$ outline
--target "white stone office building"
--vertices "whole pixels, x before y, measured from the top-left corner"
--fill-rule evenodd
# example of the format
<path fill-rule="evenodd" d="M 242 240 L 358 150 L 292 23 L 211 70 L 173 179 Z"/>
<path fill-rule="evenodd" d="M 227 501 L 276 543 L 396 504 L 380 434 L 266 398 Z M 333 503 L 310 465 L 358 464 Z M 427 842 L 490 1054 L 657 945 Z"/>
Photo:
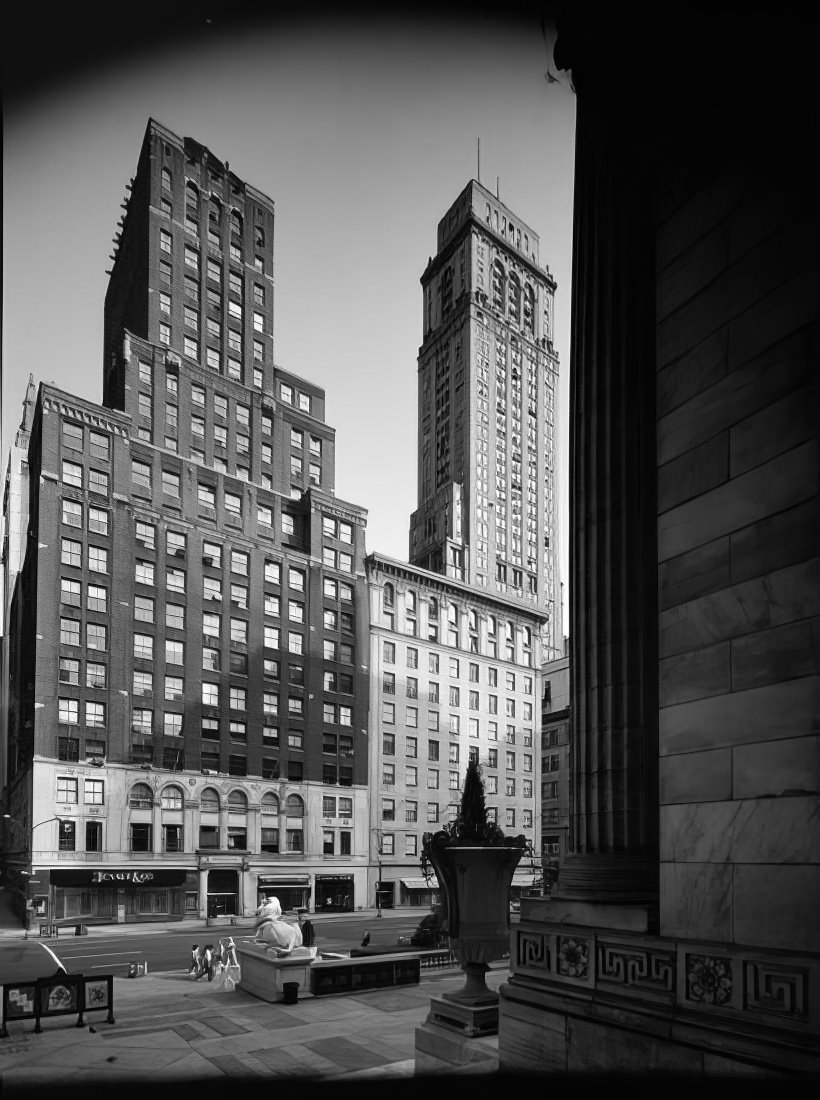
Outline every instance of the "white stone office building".
<path fill-rule="evenodd" d="M 475 757 L 483 768 L 487 806 L 506 834 L 527 836 L 536 854 L 540 851 L 539 752 L 541 633 L 545 615 L 456 581 L 375 553 L 365 560 L 370 606 L 370 743 L 369 747 L 371 875 L 369 904 L 378 900 L 386 907 L 430 902 L 433 896 L 421 877 L 420 856 L 423 833 L 439 830 L 456 813 L 468 759 Z M 530 858 L 524 859 L 513 886 L 520 889 L 533 884 Z"/>

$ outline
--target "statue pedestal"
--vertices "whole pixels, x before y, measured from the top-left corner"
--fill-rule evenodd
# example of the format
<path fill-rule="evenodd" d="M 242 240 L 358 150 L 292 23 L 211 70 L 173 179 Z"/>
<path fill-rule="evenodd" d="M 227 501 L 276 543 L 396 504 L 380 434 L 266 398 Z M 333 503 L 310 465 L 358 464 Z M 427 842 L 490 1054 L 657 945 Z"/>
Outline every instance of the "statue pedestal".
<path fill-rule="evenodd" d="M 496 1035 L 498 1031 L 498 995 L 495 993 L 493 1002 L 486 1004 L 475 1004 L 460 1002 L 444 996 L 431 998 L 431 1007 L 426 1021 L 458 1032 L 470 1038 L 488 1035 Z"/>
<path fill-rule="evenodd" d="M 415 1031 L 415 1074 L 419 1076 L 466 1073 L 495 1073 L 498 1069 L 498 1004 L 479 1006 L 455 1003 L 442 997 L 433 997 L 427 1020 Z"/>

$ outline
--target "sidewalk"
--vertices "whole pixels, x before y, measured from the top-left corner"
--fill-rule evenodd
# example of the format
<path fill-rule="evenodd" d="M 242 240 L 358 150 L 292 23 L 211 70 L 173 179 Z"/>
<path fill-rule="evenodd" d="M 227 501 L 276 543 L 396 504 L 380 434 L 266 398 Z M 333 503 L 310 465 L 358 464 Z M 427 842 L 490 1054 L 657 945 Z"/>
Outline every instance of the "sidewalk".
<path fill-rule="evenodd" d="M 173 1087 L 175 1097 L 187 1086 L 198 1095 L 229 1079 L 240 1079 L 265 1089 L 265 1079 L 293 1080 L 300 1097 L 315 1084 L 332 1083 L 337 1087 L 350 1080 L 378 1078 L 393 1094 L 396 1082 L 415 1074 L 415 1029 L 427 1019 L 430 997 L 462 986 L 465 976 L 456 969 L 423 976 L 420 985 L 318 997 L 303 994 L 295 1005 L 269 1004 L 240 989 L 220 992 L 208 983 L 194 982 L 182 971 L 151 974 L 135 979 L 114 978 L 114 1024 L 107 1024 L 105 1013 L 88 1013 L 84 1028 L 77 1028 L 74 1016 L 43 1019 L 41 1034 L 35 1034 L 31 1023 L 10 1022 L 7 1039 L 0 1039 L 0 1081 L 5 1096 L 53 1087 L 140 1086 Z M 508 976 L 507 962 L 495 966 L 487 976 L 487 986 L 496 990 Z"/>

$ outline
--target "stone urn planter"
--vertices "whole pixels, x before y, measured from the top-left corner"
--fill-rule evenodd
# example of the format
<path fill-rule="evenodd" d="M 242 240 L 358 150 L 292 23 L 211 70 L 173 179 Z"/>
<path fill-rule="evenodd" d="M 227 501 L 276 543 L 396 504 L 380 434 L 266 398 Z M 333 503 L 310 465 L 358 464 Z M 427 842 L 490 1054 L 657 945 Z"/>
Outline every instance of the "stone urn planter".
<path fill-rule="evenodd" d="M 493 820 L 488 820 L 484 800 L 483 783 L 478 765 L 471 761 L 468 767 L 459 815 L 443 831 L 424 835 L 422 850 L 422 869 L 426 876 L 432 867 L 444 892 L 446 905 L 446 924 L 451 946 L 466 976 L 465 984 L 461 989 L 442 995 L 449 1000 L 471 1005 L 496 1004 L 498 995 L 487 988 L 485 976 L 491 962 L 509 952 L 510 934 L 509 908 L 511 883 L 516 868 L 528 845 L 525 836 L 507 838 Z"/>

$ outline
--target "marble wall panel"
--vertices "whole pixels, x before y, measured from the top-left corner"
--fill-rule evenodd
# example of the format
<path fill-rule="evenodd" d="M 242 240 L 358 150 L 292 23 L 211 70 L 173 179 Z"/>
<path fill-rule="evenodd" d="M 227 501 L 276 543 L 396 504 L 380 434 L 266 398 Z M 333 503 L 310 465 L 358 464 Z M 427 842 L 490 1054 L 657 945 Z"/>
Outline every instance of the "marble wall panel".
<path fill-rule="evenodd" d="M 662 758 L 659 762 L 659 801 L 661 805 L 728 800 L 732 797 L 732 750 L 725 748 L 717 750 L 679 754 Z"/>
<path fill-rule="evenodd" d="M 691 863 L 820 863 L 820 800 L 812 796 L 786 798 L 769 798 L 662 806 L 660 812 L 660 860 Z"/>
<path fill-rule="evenodd" d="M 804 243 L 813 231 L 811 220 L 792 222 L 777 233 L 766 238 L 732 265 L 727 267 L 696 296 L 656 325 L 659 360 L 664 363 L 683 354 L 713 332 L 754 308 L 758 308 L 760 301 L 793 279 L 795 272 L 807 267 L 813 259 Z"/>
<path fill-rule="evenodd" d="M 659 752 L 661 756 L 692 751 L 799 737 L 815 731 L 820 723 L 820 677 L 813 676 L 663 708 L 659 711 Z"/>
<path fill-rule="evenodd" d="M 662 270 L 694 244 L 701 235 L 722 222 L 739 206 L 748 182 L 743 174 L 728 172 L 705 182 L 693 191 L 684 191 L 683 200 L 673 199 L 674 205 L 668 206 L 669 197 L 677 196 L 681 180 L 677 178 L 668 180 L 668 187 L 659 191 L 657 214 L 663 217 L 663 222 L 658 228 L 656 236 L 656 262 L 658 270 Z"/>
<path fill-rule="evenodd" d="M 731 580 L 730 563 L 730 540 L 727 535 L 677 557 L 670 559 L 660 564 L 658 573 L 660 610 L 664 610 L 728 586 Z"/>
<path fill-rule="evenodd" d="M 725 431 L 658 468 L 657 507 L 659 513 L 723 484 L 729 477 L 729 438 Z"/>
<path fill-rule="evenodd" d="M 728 372 L 728 333 L 724 330 L 712 335 L 682 356 L 670 363 L 658 362 L 656 402 L 657 414 L 660 418 L 681 407 L 701 393 L 720 383 Z M 688 422 L 690 418 L 685 409 L 680 415 Z"/>
<path fill-rule="evenodd" d="M 803 270 L 795 265 L 793 277 L 731 323 L 728 328 L 728 344 L 729 370 L 734 369 L 791 334 L 817 322 L 820 297 L 820 273 L 815 270 Z M 810 261 L 801 258 L 800 263 L 806 265 L 814 260 L 813 255 Z"/>
<path fill-rule="evenodd" d="M 687 373 L 690 356 L 685 356 L 658 374 L 659 385 L 663 380 L 664 392 L 678 394 L 678 406 L 668 411 L 658 401 L 658 462 L 664 463 L 698 444 L 767 407 L 806 383 L 811 377 L 818 354 L 818 336 L 812 328 L 804 328 L 788 336 L 749 361 L 736 366 L 733 370 L 714 371 L 713 376 L 704 378 L 703 388 L 694 394 Z M 685 393 L 689 395 L 687 400 L 681 401 Z"/>
<path fill-rule="evenodd" d="M 686 701 L 722 694 L 731 691 L 730 668 L 730 643 L 725 642 L 687 653 L 678 654 L 659 661 L 659 705 L 663 707 Z"/>
<path fill-rule="evenodd" d="M 765 866 L 738 866 L 734 868 L 732 942 L 758 947 L 779 949 L 795 952 L 820 952 L 820 866 L 769 865 Z"/>
<path fill-rule="evenodd" d="M 729 231 L 729 262 L 734 262 L 775 231 L 791 217 L 792 196 L 780 177 L 767 179 L 761 189 L 750 195 L 731 212 L 728 223 Z M 755 180 L 753 186 L 759 187 L 761 181 Z"/>
<path fill-rule="evenodd" d="M 805 386 L 733 426 L 730 431 L 730 476 L 735 477 L 761 464 L 770 458 L 818 435 L 818 395 L 816 386 Z"/>
<path fill-rule="evenodd" d="M 658 555 L 660 561 L 676 556 L 719 537 L 730 533 L 809 498 L 818 492 L 818 441 L 813 440 L 789 451 L 703 495 L 665 512 L 658 518 Z"/>
<path fill-rule="evenodd" d="M 590 1073 L 611 1072 L 616 1067 L 619 1072 L 643 1073 L 701 1074 L 703 1067 L 703 1053 L 695 1048 L 675 1044 L 662 1038 L 623 1027 L 614 1026 L 608 1022 L 600 1023 L 590 1020 L 573 1017 L 568 1020 L 567 1069 L 570 1073 Z"/>
<path fill-rule="evenodd" d="M 714 940 L 730 942 L 732 930 L 732 867 L 728 865 L 661 862 L 660 868 L 660 919 L 659 936 L 666 938 L 684 938 Z"/>
<path fill-rule="evenodd" d="M 732 750 L 732 768 L 731 772 L 732 796 L 737 799 L 815 793 L 820 792 L 820 736 L 812 735 L 806 737 L 738 746 Z"/>
<path fill-rule="evenodd" d="M 658 319 L 664 318 L 702 292 L 704 286 L 723 273 L 727 264 L 729 248 L 729 223 L 725 219 L 692 244 L 690 248 L 671 259 L 659 273 L 656 284 L 657 290 L 656 302 Z"/>
<path fill-rule="evenodd" d="M 740 690 L 820 672 L 820 618 L 814 618 L 734 639 L 731 644 L 731 681 L 733 690 Z"/>
<path fill-rule="evenodd" d="M 801 503 L 729 535 L 731 580 L 735 583 L 769 573 L 794 563 L 817 557 L 820 546 L 820 501 L 816 495 Z"/>
<path fill-rule="evenodd" d="M 693 651 L 703 647 L 812 617 L 820 614 L 820 558 L 796 564 L 763 577 L 751 579 L 662 612 L 659 617 L 659 653 L 662 658 L 673 654 Z"/>

